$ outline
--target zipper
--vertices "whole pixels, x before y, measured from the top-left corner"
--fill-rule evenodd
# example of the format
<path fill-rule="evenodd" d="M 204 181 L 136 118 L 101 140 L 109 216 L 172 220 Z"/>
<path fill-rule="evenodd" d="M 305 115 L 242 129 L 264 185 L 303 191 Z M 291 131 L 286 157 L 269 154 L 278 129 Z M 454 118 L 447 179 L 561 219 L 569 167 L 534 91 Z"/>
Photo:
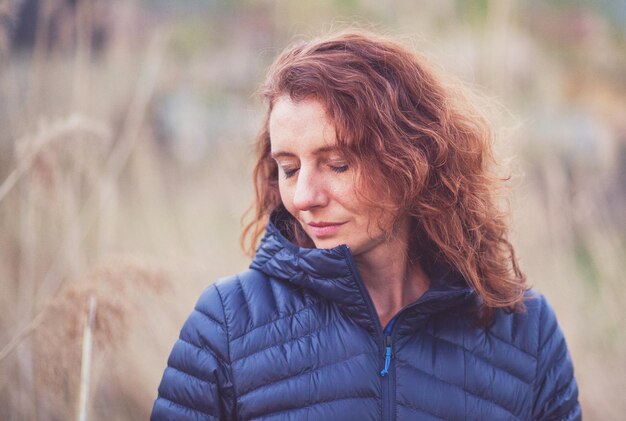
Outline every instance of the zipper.
<path fill-rule="evenodd" d="M 378 338 L 382 338 L 382 354 L 383 358 L 382 369 L 377 373 L 380 375 L 382 383 L 382 420 L 392 420 L 395 393 L 393 389 L 394 385 L 393 380 L 393 369 L 391 365 L 391 361 L 393 357 L 393 340 L 395 323 L 406 310 L 425 301 L 427 294 L 425 294 L 415 302 L 404 307 L 392 318 L 384 329 L 382 329 L 379 318 L 374 305 L 362 279 L 356 267 L 350 248 L 345 243 L 342 247 L 347 258 L 348 263 L 361 294 L 375 323 L 375 328 Z"/>
<path fill-rule="evenodd" d="M 387 375 L 389 371 L 391 357 L 392 355 L 392 348 L 391 337 L 389 336 L 385 336 L 385 343 L 384 341 L 385 348 L 385 352 L 384 367 L 380 372 L 380 376 L 383 377 Z"/>
<path fill-rule="evenodd" d="M 385 352 L 384 355 L 384 361 L 383 368 L 379 373 L 381 377 L 386 376 L 389 372 L 390 365 L 392 356 L 392 331 L 396 318 L 396 316 L 390 320 L 383 333 L 383 344 Z"/>
<path fill-rule="evenodd" d="M 384 356 L 383 367 L 379 374 L 381 378 L 383 395 L 382 400 L 383 420 L 392 420 L 393 406 L 394 402 L 393 398 L 394 394 L 392 389 L 393 385 L 393 380 L 391 371 L 391 360 L 393 357 L 393 328 L 397 319 L 397 315 L 388 323 L 383 332 L 383 336 Z"/>

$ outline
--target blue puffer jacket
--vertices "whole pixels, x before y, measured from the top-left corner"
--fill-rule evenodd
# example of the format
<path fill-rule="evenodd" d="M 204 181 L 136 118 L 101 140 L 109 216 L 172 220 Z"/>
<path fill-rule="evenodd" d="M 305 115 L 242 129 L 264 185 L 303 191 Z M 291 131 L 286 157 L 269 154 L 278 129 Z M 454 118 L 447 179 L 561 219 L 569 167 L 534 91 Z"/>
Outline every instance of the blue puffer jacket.
<path fill-rule="evenodd" d="M 581 416 L 572 365 L 563 336 L 552 310 L 544 298 L 536 293 L 526 301 L 527 313 L 515 314 L 497 311 L 493 325 L 487 329 L 476 327 L 466 312 L 475 302 L 474 293 L 448 271 L 440 267 L 430 273 L 431 287 L 419 300 L 403 309 L 383 331 L 371 300 L 357 271 L 350 250 L 345 246 L 329 249 L 303 249 L 291 244 L 271 222 L 250 270 L 212 285 L 202 295 L 184 326 L 169 358 L 152 412 L 151 420 L 456 420 L 580 420 Z"/>

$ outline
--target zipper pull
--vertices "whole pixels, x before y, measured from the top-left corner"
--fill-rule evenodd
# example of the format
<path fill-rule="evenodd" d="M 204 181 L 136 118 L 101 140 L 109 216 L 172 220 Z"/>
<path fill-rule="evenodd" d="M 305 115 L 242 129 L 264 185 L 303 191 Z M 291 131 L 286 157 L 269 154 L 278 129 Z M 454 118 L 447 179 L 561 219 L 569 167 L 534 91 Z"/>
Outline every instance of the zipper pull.
<path fill-rule="evenodd" d="M 388 374 L 390 365 L 390 361 L 392 356 L 392 343 L 391 336 L 386 336 L 385 339 L 385 358 L 384 367 L 380 372 L 380 376 L 383 377 Z"/>

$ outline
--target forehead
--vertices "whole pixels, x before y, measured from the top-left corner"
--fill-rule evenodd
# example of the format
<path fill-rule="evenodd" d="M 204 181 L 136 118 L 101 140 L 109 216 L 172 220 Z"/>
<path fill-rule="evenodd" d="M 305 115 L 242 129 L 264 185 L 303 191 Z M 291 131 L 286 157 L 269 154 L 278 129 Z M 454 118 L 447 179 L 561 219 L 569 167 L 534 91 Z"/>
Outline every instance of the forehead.
<path fill-rule="evenodd" d="M 287 96 L 282 96 L 274 103 L 269 121 L 269 130 L 272 153 L 283 151 L 300 154 L 313 153 L 319 150 L 327 150 L 336 146 L 336 137 L 334 124 L 327 114 L 325 109 L 321 103 L 314 99 L 307 99 L 295 102 Z"/>

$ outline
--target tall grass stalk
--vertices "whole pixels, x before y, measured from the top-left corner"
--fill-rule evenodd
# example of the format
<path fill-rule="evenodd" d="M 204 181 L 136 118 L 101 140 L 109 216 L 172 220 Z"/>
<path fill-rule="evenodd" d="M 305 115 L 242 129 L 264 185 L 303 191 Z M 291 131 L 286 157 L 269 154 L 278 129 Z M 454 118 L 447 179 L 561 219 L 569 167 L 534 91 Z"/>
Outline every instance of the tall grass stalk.
<path fill-rule="evenodd" d="M 91 295 L 89 302 L 88 314 L 86 322 L 84 326 L 83 335 L 80 381 L 78 410 L 77 421 L 87 421 L 88 417 L 88 409 L 92 355 L 93 341 L 93 332 L 96 310 L 96 298 Z"/>

